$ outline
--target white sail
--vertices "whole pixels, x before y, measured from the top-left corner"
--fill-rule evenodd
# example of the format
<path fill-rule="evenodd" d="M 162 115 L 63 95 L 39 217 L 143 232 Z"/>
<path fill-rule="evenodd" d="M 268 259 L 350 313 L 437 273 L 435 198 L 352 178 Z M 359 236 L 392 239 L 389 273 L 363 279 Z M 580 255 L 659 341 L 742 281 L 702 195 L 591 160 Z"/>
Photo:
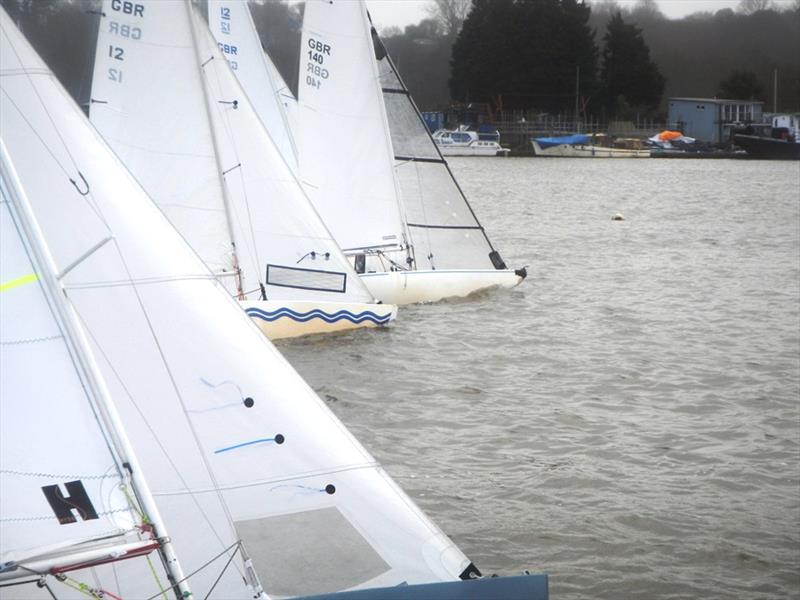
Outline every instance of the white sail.
<path fill-rule="evenodd" d="M 253 598 L 259 580 L 269 594 L 286 595 L 453 579 L 470 569 L 470 562 L 438 528 L 421 513 L 257 329 L 149 199 L 3 13 L 0 53 L 0 132 L 53 257 L 66 298 L 84 326 L 164 520 L 195 594 L 224 599 Z M 122 597 L 147 598 L 153 580 L 117 578 L 118 571 L 100 569 L 82 575 L 95 578 Z"/>
<path fill-rule="evenodd" d="M 372 28 L 374 55 L 377 63 L 395 159 L 395 172 L 399 182 L 406 214 L 409 235 L 414 248 L 416 269 L 496 269 L 490 256 L 494 249 L 429 133 L 407 89 L 400 79 L 376 31 Z"/>
<path fill-rule="evenodd" d="M 335 7 L 327 1 L 307 1 L 305 7 L 301 45 L 298 90 L 300 167 L 301 177 L 309 196 L 345 252 L 363 249 L 394 251 L 406 243 L 393 172 L 393 156 L 388 136 L 376 65 L 372 53 L 366 14 L 359 2 L 337 1 Z M 405 256 L 397 253 L 392 257 L 404 262 Z"/>
<path fill-rule="evenodd" d="M 351 267 L 305 195 L 298 181 L 267 133 L 205 25 L 200 22 L 183 0 L 142 1 L 140 15 L 114 0 L 104 0 L 92 91 L 91 120 L 213 272 L 223 255 L 232 262 L 220 269 L 232 274 L 238 267 L 242 275 L 241 290 L 249 298 L 262 296 L 261 283 L 271 300 L 291 299 L 369 302 L 373 299 Z M 179 192 L 172 192 L 164 179 L 184 181 Z M 215 243 L 207 243 L 206 236 L 213 228 Z M 234 278 L 223 278 L 228 288 L 233 289 Z M 180 115 L 180 129 L 175 128 L 176 115 Z M 127 37 L 119 35 L 121 31 L 134 32 Z M 231 260 L 235 246 L 235 264 Z"/>
<path fill-rule="evenodd" d="M 284 95 L 288 89 L 269 58 L 262 47 L 255 25 L 245 0 L 208 0 L 208 25 L 220 48 L 230 64 L 256 112 L 283 156 L 293 169 L 297 167 L 297 151 L 284 104 Z"/>
<path fill-rule="evenodd" d="M 273 83 L 275 92 L 283 110 L 286 121 L 290 134 L 296 140 L 298 133 L 297 99 L 283 77 L 267 51 L 265 51 L 265 62 L 269 71 L 271 80 Z M 295 150 L 297 145 L 295 141 Z"/>
<path fill-rule="evenodd" d="M 166 18 L 148 18 L 146 31 L 138 11 L 122 12 L 125 6 L 142 6 L 112 1 L 103 1 L 96 51 L 90 108 L 91 120 L 139 181 L 212 271 L 221 276 L 229 290 L 236 291 L 234 276 L 235 263 L 212 135 L 208 123 L 191 29 L 186 18 L 173 22 Z M 165 0 L 164 8 L 184 8 L 179 0 Z"/>
<path fill-rule="evenodd" d="M 86 548 L 100 546 L 115 540 L 118 545 L 137 522 L 134 511 L 121 489 L 127 482 L 110 436 L 103 425 L 74 347 L 59 319 L 42 283 L 42 265 L 38 264 L 17 213 L 12 207 L 4 170 L 0 184 L 0 373 L 0 491 L 0 564 L 12 561 L 23 562 L 50 549 L 83 543 Z M 0 575 L 30 576 L 29 572 L 0 567 Z M 70 498 L 74 508 L 70 508 L 61 498 Z"/>

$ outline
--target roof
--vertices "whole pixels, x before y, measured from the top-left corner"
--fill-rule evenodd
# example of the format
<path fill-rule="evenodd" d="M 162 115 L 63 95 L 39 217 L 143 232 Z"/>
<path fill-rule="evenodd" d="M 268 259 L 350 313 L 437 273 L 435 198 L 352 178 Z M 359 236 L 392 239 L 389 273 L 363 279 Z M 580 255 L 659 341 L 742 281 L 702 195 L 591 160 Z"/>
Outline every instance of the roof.
<path fill-rule="evenodd" d="M 727 104 L 732 103 L 739 104 L 743 103 L 760 104 L 764 104 L 764 101 L 752 100 L 733 99 L 711 98 L 703 98 L 681 97 L 673 97 L 668 99 L 670 101 L 678 101 L 701 102 L 716 104 Z"/>

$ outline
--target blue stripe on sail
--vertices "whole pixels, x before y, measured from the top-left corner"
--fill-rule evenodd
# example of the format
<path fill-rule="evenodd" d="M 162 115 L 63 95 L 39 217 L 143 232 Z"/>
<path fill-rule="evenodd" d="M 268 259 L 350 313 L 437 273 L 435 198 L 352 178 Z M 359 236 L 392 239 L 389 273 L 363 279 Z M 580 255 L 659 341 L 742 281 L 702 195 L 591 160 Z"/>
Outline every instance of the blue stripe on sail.
<path fill-rule="evenodd" d="M 370 311 L 364 311 L 357 314 L 343 309 L 331 314 L 318 309 L 314 309 L 304 313 L 297 312 L 286 307 L 280 308 L 274 311 L 266 311 L 258 308 L 250 307 L 245 311 L 250 317 L 272 322 L 282 318 L 288 318 L 300 322 L 306 322 L 316 318 L 324 321 L 328 323 L 334 323 L 341 320 L 347 320 L 355 324 L 359 324 L 366 321 L 370 321 L 376 324 L 385 324 L 389 322 L 391 318 L 391 314 L 382 316 Z"/>
<path fill-rule="evenodd" d="M 256 444 L 264 443 L 269 442 L 274 442 L 277 440 L 274 438 L 262 438 L 219 449 L 214 451 L 215 454 L 217 454 L 244 447 Z"/>

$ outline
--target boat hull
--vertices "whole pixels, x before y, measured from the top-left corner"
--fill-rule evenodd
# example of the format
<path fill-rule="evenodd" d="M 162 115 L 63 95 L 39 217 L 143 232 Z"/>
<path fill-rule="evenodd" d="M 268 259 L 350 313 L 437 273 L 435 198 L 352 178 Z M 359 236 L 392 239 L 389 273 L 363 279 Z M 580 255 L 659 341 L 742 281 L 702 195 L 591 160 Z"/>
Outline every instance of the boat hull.
<path fill-rule="evenodd" d="M 359 275 L 372 295 L 384 302 L 391 304 L 402 305 L 440 301 L 447 298 L 465 297 L 479 291 L 494 288 L 511 288 L 519 284 L 525 278 L 524 269 L 521 273 L 510 270 L 449 270 L 405 271 L 369 273 Z"/>
<path fill-rule="evenodd" d="M 506 156 L 510 150 L 506 148 L 481 147 L 467 146 L 463 147 L 455 146 L 447 146 L 439 145 L 438 147 L 441 155 L 446 157 L 491 156 Z"/>
<path fill-rule="evenodd" d="M 536 156 L 570 157 L 583 158 L 650 158 L 650 150 L 640 150 L 587 145 L 580 145 L 562 144 L 546 148 L 542 148 L 535 140 L 530 140 Z"/>
<path fill-rule="evenodd" d="M 751 135 L 735 134 L 734 139 L 735 144 L 744 149 L 747 153 L 748 157 L 759 159 L 784 160 L 796 160 L 800 159 L 800 143 L 777 139 Z"/>
<path fill-rule="evenodd" d="M 548 576 L 544 574 L 527 575 L 507 577 L 486 577 L 478 579 L 421 584 L 399 585 L 393 587 L 356 590 L 299 598 L 298 600 L 499 600 L 547 600 L 549 596 L 549 583 Z"/>
<path fill-rule="evenodd" d="M 366 327 L 374 327 L 386 325 L 396 317 L 397 307 L 390 304 L 340 302 L 297 301 L 240 301 L 240 305 L 269 340 L 283 339 L 315 334 L 337 332 Z"/>

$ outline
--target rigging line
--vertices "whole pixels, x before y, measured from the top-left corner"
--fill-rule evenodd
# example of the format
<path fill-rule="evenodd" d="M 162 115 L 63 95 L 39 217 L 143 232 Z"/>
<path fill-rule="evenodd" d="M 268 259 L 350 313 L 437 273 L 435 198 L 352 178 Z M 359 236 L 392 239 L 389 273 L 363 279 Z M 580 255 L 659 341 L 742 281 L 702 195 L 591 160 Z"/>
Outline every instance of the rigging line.
<path fill-rule="evenodd" d="M 32 88 L 37 98 L 49 120 L 55 132 L 62 144 L 76 171 L 79 171 L 77 164 L 59 130 L 55 123 L 55 122 L 46 105 L 41 97 L 35 84 L 19 54 L 13 44 L 10 44 L 12 50 L 15 56 Z M 51 72 L 50 77 L 54 77 Z"/>
<path fill-rule="evenodd" d="M 416 162 L 412 162 L 417 179 L 417 184 L 420 191 L 420 203 L 423 219 L 427 224 L 428 221 L 425 197 L 424 198 L 425 193 L 419 166 Z M 427 244 L 427 250 L 426 257 L 431 268 L 435 268 L 432 258 L 433 258 L 433 250 L 431 242 L 431 231 L 426 229 L 424 233 Z M 411 235 L 411 228 L 409 227 L 409 235 Z"/>
<path fill-rule="evenodd" d="M 238 541 L 236 545 L 236 550 L 231 554 L 228 560 L 222 569 L 219 575 L 211 586 L 208 592 L 204 598 L 204 600 L 208 600 L 211 595 L 230 565 L 233 559 L 236 555 L 241 549 L 241 545 Z"/>
<path fill-rule="evenodd" d="M 172 589 L 176 591 L 180 591 L 177 588 L 178 584 L 176 582 L 175 586 L 171 586 L 167 585 L 166 588 L 159 577 L 152 560 L 151 561 L 150 555 L 146 555 L 146 560 L 154 579 L 157 586 L 160 590 L 160 594 L 163 598 L 164 600 L 168 600 L 166 593 L 167 589 Z M 154 597 L 157 597 L 159 594 L 158 594 Z"/>
<path fill-rule="evenodd" d="M 50 155 L 67 178 L 70 179 L 71 175 L 55 155 L 48 145 L 44 141 L 42 137 L 27 118 L 13 99 L 5 89 L 0 88 L 3 94 L 17 111 L 20 116 L 26 123 L 45 149 Z"/>
<path fill-rule="evenodd" d="M 121 375 L 112 362 L 92 330 L 75 305 L 73 305 L 78 318 L 82 323 L 87 334 L 93 341 L 97 350 L 111 370 L 134 408 L 137 412 L 161 451 L 163 456 L 170 465 L 177 478 L 188 492 L 198 510 L 221 546 L 224 543 L 221 536 L 217 531 L 213 523 L 194 493 L 188 483 L 160 440 L 150 422 L 134 397 Z M 120 256 L 122 262 L 127 272 L 127 262 Z M 141 306 L 141 299 L 137 291 L 137 298 Z M 132 287 L 136 290 L 136 284 L 131 280 Z M 117 246 L 116 238 L 113 245 Z"/>
<path fill-rule="evenodd" d="M 250 258 L 256 265 L 257 280 L 261 285 L 261 262 L 258 251 L 252 213 L 248 196 L 238 147 L 229 116 L 229 112 L 217 106 L 218 120 L 222 122 L 226 134 L 239 168 L 239 176 L 247 219 L 247 229 L 250 234 L 250 239 L 246 241 L 246 250 Z M 210 73 L 204 69 L 202 69 L 210 86 L 212 75 L 216 86 L 215 95 L 221 98 L 223 89 L 222 83 L 218 73 L 214 70 Z M 231 212 L 235 217 L 240 229 L 245 229 L 242 225 L 240 215 L 231 206 Z M 223 186 L 225 183 L 225 175 L 233 169 L 223 172 Z M 227 58 L 222 68 L 229 68 Z"/>
<path fill-rule="evenodd" d="M 62 573 L 60 576 L 54 576 L 57 581 L 85 595 L 95 599 L 99 599 L 103 597 L 95 591 L 102 593 L 100 590 L 96 590 L 88 585 L 84 583 L 67 576 Z"/>
<path fill-rule="evenodd" d="M 82 193 L 66 168 L 56 156 L 53 151 L 45 141 L 17 104 L 5 89 L 0 88 L 1 91 L 16 110 L 19 115 L 28 126 L 31 131 L 64 174 L 67 179 L 73 184 L 80 195 L 85 196 L 89 194 L 88 185 L 86 194 Z M 90 208 L 101 221 L 107 227 L 105 220 L 100 216 L 99 209 L 91 202 L 87 202 Z M 83 179 L 83 175 L 75 168 Z"/>
<path fill-rule="evenodd" d="M 411 105 L 417 117 L 419 122 L 423 125 L 425 133 L 441 159 L 451 179 L 458 191 L 476 223 L 480 225 L 478 218 L 448 164 L 441 153 L 441 151 L 434 141 L 431 133 L 425 124 L 420 112 L 413 98 L 409 93 L 406 97 Z M 385 58 L 388 62 L 389 67 L 397 79 L 402 89 L 408 91 L 408 88 L 401 77 L 388 52 Z M 491 243 L 485 230 L 482 230 L 483 235 L 491 250 L 496 251 Z"/>
<path fill-rule="evenodd" d="M 220 557 L 228 553 L 231 549 L 236 548 L 233 553 L 234 557 L 241 543 L 240 539 L 238 540 L 213 557 L 194 571 L 185 576 L 182 580 L 175 582 L 175 586 L 187 581 L 192 577 L 210 565 Z M 157 594 L 146 599 L 148 600 L 154 600 L 161 594 Z"/>

